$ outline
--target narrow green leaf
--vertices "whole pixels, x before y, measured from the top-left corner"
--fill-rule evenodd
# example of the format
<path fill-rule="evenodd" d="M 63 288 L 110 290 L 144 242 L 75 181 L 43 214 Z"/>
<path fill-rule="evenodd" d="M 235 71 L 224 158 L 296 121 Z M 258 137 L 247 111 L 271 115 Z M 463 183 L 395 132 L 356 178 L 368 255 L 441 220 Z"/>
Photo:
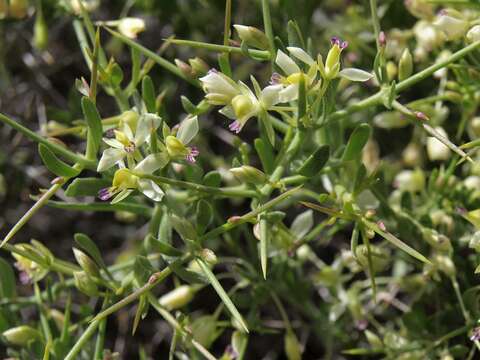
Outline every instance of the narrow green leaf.
<path fill-rule="evenodd" d="M 106 265 L 104 262 L 99 249 L 92 239 L 86 235 L 81 233 L 76 233 L 74 236 L 75 242 L 79 245 L 80 249 L 89 255 L 96 263 L 99 266 L 104 270 L 108 272 Z"/>
<path fill-rule="evenodd" d="M 151 216 L 151 210 L 148 206 L 131 202 L 124 202 L 116 204 L 112 204 L 107 202 L 72 202 L 54 201 L 50 200 L 46 201 L 46 205 L 54 208 L 77 211 L 113 212 L 120 211 L 124 211 L 140 215 L 147 217 Z"/>
<path fill-rule="evenodd" d="M 370 229 L 397 247 L 410 255 L 418 260 L 428 264 L 432 264 L 427 258 L 417 251 L 396 237 L 392 234 L 388 232 L 384 231 L 376 224 L 362 218 L 362 222 Z"/>
<path fill-rule="evenodd" d="M 95 159 L 101 143 L 103 131 L 101 120 L 101 118 L 95 105 L 89 98 L 83 97 L 81 102 L 83 113 L 88 125 L 87 152 L 86 156 L 90 159 Z"/>
<path fill-rule="evenodd" d="M 266 279 L 267 269 L 267 256 L 269 240 L 268 226 L 268 222 L 266 219 L 262 218 L 259 223 L 260 227 L 260 256 L 262 272 L 264 277 L 264 279 Z"/>
<path fill-rule="evenodd" d="M 212 207 L 209 202 L 203 199 L 200 199 L 197 204 L 196 209 L 196 219 L 197 231 L 200 235 L 204 233 L 207 228 L 213 220 L 213 211 Z"/>
<path fill-rule="evenodd" d="M 349 139 L 343 154 L 342 159 L 344 161 L 349 161 L 353 160 L 358 157 L 361 152 L 363 148 L 366 144 L 371 134 L 371 126 L 365 123 L 357 126 L 354 130 Z"/>
<path fill-rule="evenodd" d="M 256 138 L 254 141 L 254 146 L 262 164 L 262 167 L 267 174 L 269 174 L 273 171 L 275 160 L 272 148 L 270 144 L 265 142 L 260 138 Z"/>
<path fill-rule="evenodd" d="M 226 307 L 247 333 L 249 332 L 248 328 L 242 316 L 237 309 L 233 303 L 230 298 L 221 285 L 209 267 L 204 261 L 203 259 L 197 258 L 196 261 L 209 281 L 212 286 L 215 290 L 223 302 Z"/>
<path fill-rule="evenodd" d="M 318 174 L 327 162 L 329 159 L 330 151 L 330 147 L 327 145 L 323 145 L 318 148 L 315 152 L 306 159 L 298 170 L 298 174 L 308 177 L 312 177 Z"/>
<path fill-rule="evenodd" d="M 155 113 L 156 109 L 156 103 L 155 88 L 152 79 L 147 75 L 143 78 L 142 83 L 142 97 L 145 104 L 149 113 Z"/>
<path fill-rule="evenodd" d="M 98 193 L 98 191 L 111 185 L 111 181 L 105 179 L 95 178 L 75 178 L 65 191 L 65 195 L 69 197 L 84 196 L 96 196 Z"/>
<path fill-rule="evenodd" d="M 177 249 L 168 243 L 159 239 L 155 238 L 153 235 L 149 234 L 148 236 L 147 234 L 146 245 L 148 251 L 153 253 L 155 252 L 160 253 L 164 255 L 175 257 L 183 256 L 183 252 Z"/>
<path fill-rule="evenodd" d="M 38 144 L 38 150 L 44 164 L 48 169 L 50 171 L 56 175 L 69 178 L 77 176 L 81 171 L 70 166 L 61 160 L 46 146 L 42 144 Z"/>
<path fill-rule="evenodd" d="M 16 295 L 16 280 L 14 272 L 10 264 L 4 259 L 0 257 L 0 298 L 3 299 L 14 298 Z"/>

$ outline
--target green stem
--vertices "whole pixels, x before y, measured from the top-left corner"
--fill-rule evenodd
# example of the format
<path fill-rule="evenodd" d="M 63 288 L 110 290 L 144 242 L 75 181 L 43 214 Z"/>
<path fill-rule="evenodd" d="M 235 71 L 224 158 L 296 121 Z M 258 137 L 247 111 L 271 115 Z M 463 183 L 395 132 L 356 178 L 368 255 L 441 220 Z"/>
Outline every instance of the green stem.
<path fill-rule="evenodd" d="M 86 344 L 95 333 L 96 330 L 100 324 L 100 320 L 95 320 L 91 322 L 87 328 L 83 333 L 80 338 L 71 349 L 64 359 L 65 360 L 72 360 L 76 359 L 78 354 L 84 348 Z"/>
<path fill-rule="evenodd" d="M 380 21 L 378 16 L 377 7 L 377 1 L 375 0 L 370 0 L 370 6 L 372 19 L 374 30 L 376 40 L 377 50 L 378 51 L 380 51 L 381 45 L 379 41 L 380 27 Z"/>
<path fill-rule="evenodd" d="M 267 37 L 269 43 L 271 58 L 274 59 L 275 49 L 274 36 L 273 32 L 272 25 L 269 0 L 262 0 L 262 8 L 264 27 L 265 33 Z"/>

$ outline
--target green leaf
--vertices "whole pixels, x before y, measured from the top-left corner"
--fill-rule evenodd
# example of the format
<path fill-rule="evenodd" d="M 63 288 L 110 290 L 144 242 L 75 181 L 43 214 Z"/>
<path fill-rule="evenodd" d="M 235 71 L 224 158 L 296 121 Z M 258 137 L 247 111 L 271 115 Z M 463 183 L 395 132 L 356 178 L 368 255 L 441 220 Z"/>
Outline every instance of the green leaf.
<path fill-rule="evenodd" d="M 116 63 L 112 65 L 110 76 L 110 81 L 113 87 L 119 87 L 124 77 L 123 71 L 120 66 Z"/>
<path fill-rule="evenodd" d="M 141 296 L 140 297 L 139 302 L 137 307 L 132 328 L 132 335 L 134 335 L 136 331 L 141 320 L 145 318 L 147 314 L 149 306 L 149 304 L 148 299 L 146 294 L 145 294 Z"/>
<path fill-rule="evenodd" d="M 133 266 L 134 276 L 136 280 L 139 284 L 143 284 L 147 282 L 150 277 L 155 271 L 155 270 L 150 262 L 146 257 L 141 255 L 137 255 Z"/>
<path fill-rule="evenodd" d="M 84 196 L 97 196 L 98 191 L 111 185 L 111 181 L 105 179 L 95 178 L 75 178 L 65 191 L 65 195 L 69 197 Z"/>
<path fill-rule="evenodd" d="M 10 264 L 4 259 L 0 257 L 0 298 L 3 299 L 14 298 L 16 295 L 16 286 L 15 288 L 16 280 L 15 275 L 13 270 Z"/>
<path fill-rule="evenodd" d="M 432 264 L 427 258 L 417 251 L 390 233 L 382 230 L 379 226 L 367 220 L 363 219 L 362 222 L 370 229 L 397 247 L 418 260 L 423 262 L 427 264 Z"/>
<path fill-rule="evenodd" d="M 153 235 L 149 234 L 147 237 L 146 241 L 146 245 L 148 252 L 156 253 L 160 253 L 164 255 L 175 257 L 183 256 L 183 252 L 177 249 L 168 243 L 159 239 L 156 239 Z"/>
<path fill-rule="evenodd" d="M 196 230 L 190 222 L 183 218 L 178 217 L 177 215 L 171 215 L 170 218 L 171 223 L 173 227 L 184 241 L 189 240 L 196 240 L 197 236 Z"/>
<path fill-rule="evenodd" d="M 221 183 L 222 179 L 221 175 L 218 171 L 214 170 L 209 172 L 203 177 L 202 183 L 203 181 L 203 185 L 213 187 L 219 187 Z"/>
<path fill-rule="evenodd" d="M 49 148 L 42 144 L 38 144 L 38 150 L 43 162 L 48 169 L 50 171 L 56 175 L 69 178 L 77 176 L 81 171 L 70 166 L 58 158 Z"/>
<path fill-rule="evenodd" d="M 87 152 L 87 158 L 95 158 L 100 146 L 102 138 L 103 130 L 100 116 L 94 103 L 87 97 L 82 97 L 82 110 L 88 125 Z"/>
<path fill-rule="evenodd" d="M 288 44 L 292 47 L 299 47 L 303 49 L 305 49 L 306 48 L 303 36 L 297 22 L 294 20 L 289 20 L 287 24 Z"/>
<path fill-rule="evenodd" d="M 232 315 L 239 323 L 247 333 L 249 332 L 248 328 L 242 316 L 237 309 L 230 298 L 221 285 L 209 267 L 203 259 L 197 258 L 196 261 L 207 278 L 212 286 L 215 290 L 228 310 L 229 310 Z"/>
<path fill-rule="evenodd" d="M 267 269 L 268 246 L 269 244 L 269 231 L 268 222 L 266 219 L 262 218 L 259 223 L 260 229 L 260 254 L 261 266 L 264 279 L 266 279 Z"/>
<path fill-rule="evenodd" d="M 314 153 L 307 158 L 298 170 L 298 174 L 308 177 L 312 177 L 318 174 L 327 162 L 329 160 L 330 152 L 330 147 L 327 145 L 323 145 L 318 148 Z"/>
<path fill-rule="evenodd" d="M 142 97 L 145 104 L 149 113 L 155 113 L 156 109 L 156 101 L 155 90 L 153 82 L 151 78 L 148 75 L 143 78 L 142 83 Z"/>
<path fill-rule="evenodd" d="M 266 173 L 270 174 L 274 170 L 275 160 L 271 144 L 264 141 L 260 138 L 256 138 L 254 141 L 254 146 L 262 164 L 262 167 Z"/>
<path fill-rule="evenodd" d="M 290 228 L 290 232 L 295 235 L 296 239 L 301 239 L 310 231 L 314 224 L 313 214 L 313 210 L 308 210 L 298 215 L 295 219 L 294 219 Z"/>
<path fill-rule="evenodd" d="M 201 199 L 197 202 L 196 211 L 196 219 L 197 231 L 200 235 L 204 233 L 206 229 L 211 223 L 213 220 L 213 211 L 212 207 L 208 201 Z"/>
<path fill-rule="evenodd" d="M 343 154 L 342 159 L 344 161 L 350 161 L 358 158 L 363 148 L 366 144 L 371 134 L 371 126 L 365 123 L 357 126 L 351 135 L 349 139 Z"/>
<path fill-rule="evenodd" d="M 106 265 L 103 260 L 100 251 L 97 246 L 90 237 L 84 234 L 80 233 L 76 233 L 74 236 L 75 241 L 81 249 L 91 257 L 99 267 L 100 266 L 103 270 L 108 271 Z"/>

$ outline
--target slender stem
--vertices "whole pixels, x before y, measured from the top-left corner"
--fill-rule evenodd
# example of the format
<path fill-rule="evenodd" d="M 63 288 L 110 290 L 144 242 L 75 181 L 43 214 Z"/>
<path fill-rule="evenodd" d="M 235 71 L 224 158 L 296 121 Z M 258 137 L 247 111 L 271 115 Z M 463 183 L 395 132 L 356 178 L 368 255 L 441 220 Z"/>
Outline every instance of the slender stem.
<path fill-rule="evenodd" d="M 189 46 L 195 48 L 201 48 L 217 52 L 227 52 L 232 53 L 243 54 L 243 50 L 239 47 L 228 46 L 208 43 L 187 40 L 177 39 L 171 39 L 170 42 L 174 44 L 181 45 Z M 268 51 L 252 49 L 247 50 L 251 56 L 265 60 L 268 60 L 272 57 Z"/>
<path fill-rule="evenodd" d="M 262 0 L 262 8 L 264 27 L 265 33 L 267 37 L 269 44 L 270 49 L 270 53 L 275 55 L 275 49 L 274 36 L 273 32 L 272 25 L 269 0 Z M 273 60 L 274 56 L 272 55 L 271 57 Z"/>
<path fill-rule="evenodd" d="M 229 45 L 230 33 L 231 21 L 231 17 L 232 1 L 230 0 L 226 0 L 225 13 L 224 33 L 223 44 L 227 46 Z"/>
<path fill-rule="evenodd" d="M 372 19 L 374 30 L 376 40 L 377 50 L 378 51 L 380 51 L 381 46 L 379 41 L 380 27 L 380 21 L 378 16 L 377 7 L 377 0 L 370 0 L 370 6 Z"/>
<path fill-rule="evenodd" d="M 76 359 L 80 351 L 84 348 L 86 344 L 95 333 L 96 330 L 100 324 L 100 320 L 93 320 L 89 325 L 80 338 L 71 349 L 64 359 L 65 360 L 72 360 Z"/>

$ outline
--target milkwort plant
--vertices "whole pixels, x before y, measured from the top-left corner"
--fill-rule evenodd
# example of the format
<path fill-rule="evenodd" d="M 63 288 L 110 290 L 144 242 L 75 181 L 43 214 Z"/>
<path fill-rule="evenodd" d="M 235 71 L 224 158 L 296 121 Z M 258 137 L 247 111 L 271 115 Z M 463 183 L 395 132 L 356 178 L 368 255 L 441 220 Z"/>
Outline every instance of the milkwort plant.
<path fill-rule="evenodd" d="M 267 0 L 260 1 L 263 25 L 232 24 L 232 9 L 239 4 L 226 0 L 223 44 L 168 38 L 164 46 L 188 47 L 217 55 L 214 66 L 199 58 L 171 61 L 142 45 L 135 37 L 147 28 L 142 18 L 94 21 L 97 2 L 78 0 L 57 5 L 70 17 L 90 75 L 75 81 L 84 118 L 68 126 L 50 123 L 44 134 L 34 132 L 6 114 L 0 114 L 0 121 L 38 144 L 38 153 L 52 176 L 51 187 L 32 197 L 35 202 L 3 238 L 0 248 L 13 257 L 18 277 L 5 257 L 0 260 L 0 320 L 1 340 L 9 357 L 24 359 L 107 359 L 128 357 L 113 351 L 109 325 L 119 316 L 128 316 L 133 334 L 156 315 L 171 327 L 169 351 L 146 353 L 147 346 L 138 348 L 138 358 L 225 359 L 277 358 L 284 354 L 288 359 L 372 357 L 391 359 L 475 359 L 480 349 L 477 267 L 480 248 L 480 173 L 478 153 L 480 118 L 476 116 L 479 98 L 480 11 L 475 1 L 454 2 L 407 0 L 400 5 L 415 20 L 412 29 L 389 28 L 389 17 L 400 1 L 351 5 L 327 25 L 333 29 L 352 20 L 358 27 L 346 27 L 328 41 L 314 30 L 303 33 L 294 18 L 274 32 L 278 10 Z M 74 263 L 60 258 L 38 240 L 20 244 L 14 240 L 24 225 L 46 206 L 72 211 L 114 212 L 139 216 L 147 223 L 143 240 L 134 253 L 109 265 L 96 243 L 95 232 L 71 234 Z M 203 99 L 196 104 L 182 95 L 183 110 L 167 114 L 164 94 L 149 74 L 156 65 L 189 84 Z M 109 36 L 131 49 L 130 82 L 124 87 L 124 70 L 103 46 L 101 39 Z M 234 155 L 216 154 L 205 140 L 211 130 L 209 118 L 229 123 L 220 135 L 233 147 Z M 41 0 L 35 3 L 34 45 L 41 50 L 49 44 Z M 23 18 L 32 9 L 25 0 L 0 1 L 1 18 Z M 115 100 L 118 111 L 104 118 L 99 92 Z M 75 152 L 58 138 L 73 134 L 84 141 L 83 152 Z M 392 139 L 407 128 L 410 139 L 398 149 Z M 260 76 L 242 74 L 241 65 L 257 63 Z M 65 189 L 66 201 L 53 199 L 60 189 Z M 17 280 L 32 292 L 18 294 Z M 155 330 L 147 325 L 142 332 L 153 338 Z M 204 298 L 214 302 L 213 307 L 201 303 Z M 24 317 L 28 308 L 36 316 Z"/>

